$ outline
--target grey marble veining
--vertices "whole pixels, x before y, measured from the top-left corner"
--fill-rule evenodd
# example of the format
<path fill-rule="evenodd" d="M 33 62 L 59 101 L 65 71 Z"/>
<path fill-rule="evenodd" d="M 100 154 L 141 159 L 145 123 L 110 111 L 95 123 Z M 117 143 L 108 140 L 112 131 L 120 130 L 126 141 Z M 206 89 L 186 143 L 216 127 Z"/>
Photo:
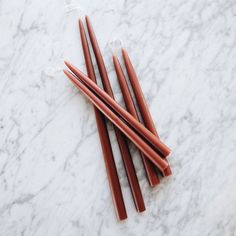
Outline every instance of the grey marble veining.
<path fill-rule="evenodd" d="M 83 235 L 193 235 L 236 236 L 236 35 L 236 0 L 231 0 L 178 0 L 122 1 L 108 0 L 102 1 L 74 0 L 56 1 L 24 0 L 14 1 L 0 0 L 0 188 L 0 236 Z M 66 78 L 62 73 L 64 58 L 85 70 L 77 23 L 79 17 L 83 18 L 86 13 L 90 16 L 107 65 L 116 98 L 122 103 L 122 99 L 111 60 L 111 51 L 120 43 L 127 48 L 136 69 L 161 139 L 169 145 L 174 152 L 169 160 L 173 170 L 173 176 L 163 180 L 159 186 L 150 190 L 136 150 L 133 146 L 134 159 L 147 209 L 145 213 L 139 214 L 135 211 L 120 155 L 111 126 L 109 128 L 129 218 L 125 222 L 117 223 L 107 180 L 92 107 L 89 103 Z"/>

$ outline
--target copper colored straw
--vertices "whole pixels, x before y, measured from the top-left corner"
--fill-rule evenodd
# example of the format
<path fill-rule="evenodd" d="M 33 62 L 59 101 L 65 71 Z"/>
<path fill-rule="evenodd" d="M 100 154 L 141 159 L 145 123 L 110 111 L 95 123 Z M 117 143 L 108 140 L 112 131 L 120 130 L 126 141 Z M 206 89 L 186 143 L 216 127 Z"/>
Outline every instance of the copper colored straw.
<path fill-rule="evenodd" d="M 127 53 L 123 48 L 122 50 L 122 54 L 125 64 L 129 78 L 130 82 L 134 92 L 135 97 L 137 101 L 140 111 L 141 114 L 146 127 L 154 134 L 159 138 L 159 136 L 157 132 L 153 121 L 147 105 L 140 85 L 136 74 L 132 64 L 129 57 Z"/>
<path fill-rule="evenodd" d="M 106 124 L 105 118 L 101 112 L 100 112 L 95 106 L 94 109 L 96 120 L 99 135 L 102 148 L 105 165 L 112 196 L 113 201 L 118 220 L 123 220 L 127 218 L 127 214 L 124 202 L 120 184 L 118 176 L 117 170 L 114 159 L 111 145 Z M 96 83 L 96 78 L 93 67 L 90 55 L 88 48 L 83 47 L 85 60 L 86 61 L 86 65 L 88 76 L 91 79 Z M 82 44 L 87 44 L 86 39 L 85 37 L 84 39 L 84 31 L 81 31 L 81 39 L 83 38 Z M 83 27 L 80 21 L 80 28 Z"/>
<path fill-rule="evenodd" d="M 87 86 L 77 77 L 65 69 L 64 72 L 67 76 L 74 84 L 101 112 L 117 127 L 146 155 L 159 169 L 160 171 L 164 173 L 164 171 L 168 166 L 167 162 L 161 158 L 157 152 L 147 143 L 143 140 L 143 137 L 141 137 L 129 126 L 126 123 L 116 112 L 112 110 L 108 104 L 107 104 L 100 98 L 94 93 L 90 90 L 89 86 Z M 91 83 L 93 83 L 99 88 L 94 82 Z M 90 79 L 87 80 L 91 81 Z"/>
<path fill-rule="evenodd" d="M 157 132 L 152 118 L 150 113 L 144 96 L 140 85 L 135 71 L 127 52 L 123 49 L 122 48 L 122 53 L 125 64 L 129 78 L 130 82 L 134 92 L 135 97 L 137 101 L 141 115 L 143 119 L 145 126 L 155 135 L 159 138 L 159 136 Z M 171 175 L 171 170 L 169 167 L 167 172 L 166 170 L 166 175 Z M 168 157 L 165 155 L 163 155 L 163 157 Z"/>
<path fill-rule="evenodd" d="M 103 90 L 99 87 L 92 81 L 81 71 L 70 63 L 69 62 L 65 62 L 66 66 L 84 83 L 102 100 L 107 104 L 117 113 L 141 136 L 145 140 L 151 144 L 157 150 L 164 155 L 169 155 L 170 153 L 170 149 L 162 142 L 152 133 L 138 121 L 129 113 L 123 108 L 113 99 Z M 162 158 L 158 155 L 161 160 L 165 162 Z"/>
<path fill-rule="evenodd" d="M 128 112 L 132 115 L 139 121 L 139 117 L 138 117 L 137 113 L 127 82 L 121 66 L 117 57 L 113 55 L 113 61 L 116 73 L 120 86 L 123 96 L 126 107 Z M 140 153 L 146 172 L 149 182 L 150 186 L 154 186 L 160 183 L 154 164 L 141 152 Z"/>
<path fill-rule="evenodd" d="M 121 154 L 124 164 L 128 179 L 132 194 L 135 205 L 138 212 L 141 212 L 145 210 L 145 207 L 143 198 L 134 166 L 124 135 L 116 128 L 117 129 L 115 129 L 121 152 Z M 87 69 L 88 75 L 95 83 L 96 79 L 93 66 L 91 57 L 87 40 L 85 32 L 82 21 L 80 19 L 79 22 L 79 26 L 83 51 Z"/>

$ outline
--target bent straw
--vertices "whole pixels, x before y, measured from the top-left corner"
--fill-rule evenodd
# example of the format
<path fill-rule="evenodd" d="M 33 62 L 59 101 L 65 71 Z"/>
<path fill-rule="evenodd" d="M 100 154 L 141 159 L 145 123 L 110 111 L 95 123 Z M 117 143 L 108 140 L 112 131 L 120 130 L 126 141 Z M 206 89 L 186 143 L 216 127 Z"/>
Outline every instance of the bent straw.
<path fill-rule="evenodd" d="M 83 82 L 101 99 L 111 106 L 114 111 L 115 111 L 131 126 L 146 140 L 150 143 L 161 153 L 166 156 L 170 154 L 170 149 L 162 142 L 152 133 L 139 122 L 129 113 L 124 109 L 113 99 L 105 92 L 92 81 L 82 72 L 77 68 L 68 62 L 65 61 L 66 66 Z"/>
<path fill-rule="evenodd" d="M 118 59 L 114 54 L 113 56 L 113 61 L 116 73 L 119 83 L 123 96 L 126 107 L 128 112 L 139 121 L 139 119 L 137 113 L 127 82 L 121 66 Z M 152 187 L 160 183 L 155 167 L 151 161 L 141 152 L 140 153 L 149 183 Z"/>
<path fill-rule="evenodd" d="M 118 139 L 120 150 L 121 150 L 121 154 L 125 168 L 127 174 L 128 180 L 132 194 L 134 202 L 135 205 L 138 212 L 141 212 L 145 211 L 145 206 L 143 198 L 141 191 L 133 162 L 124 136 L 118 129 L 116 129 L 117 141 Z M 96 77 L 95 75 L 88 43 L 83 24 L 81 20 L 79 20 L 79 26 L 82 45 L 85 60 L 87 69 L 88 75 L 95 83 L 96 81 Z"/>
<path fill-rule="evenodd" d="M 67 70 L 64 70 L 64 72 L 67 76 L 86 97 L 116 126 L 137 146 L 142 152 L 144 152 L 147 157 L 159 168 L 161 172 L 165 172 L 164 171 L 168 166 L 167 162 L 161 158 L 157 152 L 153 150 L 151 146 L 146 143 L 134 130 L 129 127 L 121 117 L 116 113 L 103 101 L 95 94 L 78 78 Z"/>
<path fill-rule="evenodd" d="M 101 112 L 94 106 L 94 109 L 97 126 L 98 131 L 102 148 L 105 165 L 109 184 L 116 213 L 117 217 L 119 220 L 123 220 L 127 218 L 127 214 L 122 193 L 118 175 L 116 166 L 109 137 L 107 128 L 105 118 Z M 96 79 L 92 63 L 90 56 L 90 52 L 83 47 L 86 64 L 87 71 L 89 78 L 93 80 L 96 84 Z M 82 38 L 86 41 L 86 38 L 84 39 L 84 31 L 82 32 L 81 30 L 81 40 Z M 80 27 L 83 27 L 81 21 L 80 23 Z M 82 43 L 88 43 L 83 41 Z"/>

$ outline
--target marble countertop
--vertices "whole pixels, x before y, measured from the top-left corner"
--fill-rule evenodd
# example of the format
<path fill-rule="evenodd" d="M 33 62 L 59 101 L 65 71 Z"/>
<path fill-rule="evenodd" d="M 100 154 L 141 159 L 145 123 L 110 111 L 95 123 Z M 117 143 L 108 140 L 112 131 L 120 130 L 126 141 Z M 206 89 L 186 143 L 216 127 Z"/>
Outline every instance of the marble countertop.
<path fill-rule="evenodd" d="M 62 0 L 57 1 L 25 0 L 14 1 L 0 0 L 0 180 L 0 236 L 22 236 L 127 235 L 161 235 L 202 236 L 212 235 L 236 236 L 236 230 L 236 0 L 189 0 L 114 1 Z M 86 14 L 90 16 L 109 72 L 116 99 L 123 103 L 111 59 L 111 51 L 122 45 L 127 49 L 136 69 L 153 118 L 162 140 L 170 146 L 173 152 L 169 160 L 173 171 L 173 176 L 162 180 L 160 185 L 153 189 L 149 187 L 135 147 L 131 147 L 147 210 L 142 214 L 138 214 L 135 210 L 117 145 L 111 125 L 109 128 L 128 214 L 128 220 L 119 223 L 116 219 L 107 179 L 92 106 L 63 74 L 63 60 L 67 59 L 85 71 L 77 21 L 79 17 L 83 18 Z"/>

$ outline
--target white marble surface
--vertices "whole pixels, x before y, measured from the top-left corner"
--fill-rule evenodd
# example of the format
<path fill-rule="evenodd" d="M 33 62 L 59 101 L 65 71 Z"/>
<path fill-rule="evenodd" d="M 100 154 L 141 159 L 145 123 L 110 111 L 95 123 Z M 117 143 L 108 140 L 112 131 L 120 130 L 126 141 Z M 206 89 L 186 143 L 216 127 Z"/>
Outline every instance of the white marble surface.
<path fill-rule="evenodd" d="M 236 235 L 236 27 L 236 0 L 178 0 L 124 1 L 108 0 L 104 1 L 72 0 L 58 1 L 24 0 L 0 0 L 0 182 L 0 236 L 22 235 L 52 236 L 93 235 L 215 235 Z M 110 130 L 129 218 L 121 224 L 117 222 L 113 208 L 102 156 L 92 107 L 89 103 L 66 78 L 62 73 L 64 58 L 85 70 L 77 24 L 77 19 L 87 14 L 91 17 L 111 78 L 116 97 L 121 102 L 121 96 L 111 61 L 111 48 L 119 40 L 127 48 L 138 73 L 145 94 L 161 138 L 173 149 L 173 155 L 170 161 L 173 171 L 173 176 L 162 181 L 160 185 L 152 191 L 149 187 L 138 157 L 134 157 L 147 209 L 144 214 L 136 214 L 111 126 Z"/>

